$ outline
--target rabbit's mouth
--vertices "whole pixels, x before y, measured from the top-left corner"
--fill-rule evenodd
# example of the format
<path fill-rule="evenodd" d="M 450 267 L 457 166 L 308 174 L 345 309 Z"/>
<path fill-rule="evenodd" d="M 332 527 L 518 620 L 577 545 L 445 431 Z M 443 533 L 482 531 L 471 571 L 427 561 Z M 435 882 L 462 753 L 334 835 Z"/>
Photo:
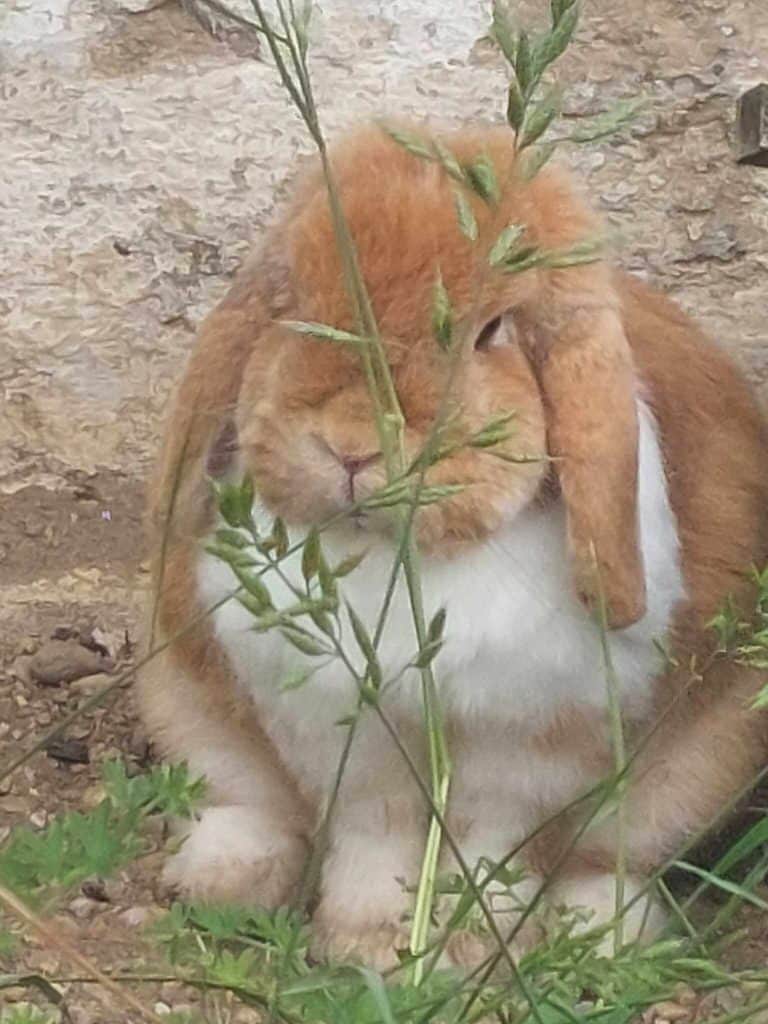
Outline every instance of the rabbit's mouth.
<path fill-rule="evenodd" d="M 364 531 L 367 527 L 369 517 L 364 509 L 356 508 L 351 511 L 350 512 L 348 517 L 350 522 L 355 530 Z"/>

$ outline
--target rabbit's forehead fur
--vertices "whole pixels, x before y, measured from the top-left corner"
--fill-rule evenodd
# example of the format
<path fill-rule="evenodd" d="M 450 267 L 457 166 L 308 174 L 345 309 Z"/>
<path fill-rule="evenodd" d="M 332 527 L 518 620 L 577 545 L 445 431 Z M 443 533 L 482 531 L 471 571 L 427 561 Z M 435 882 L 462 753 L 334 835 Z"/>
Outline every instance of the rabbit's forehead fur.
<path fill-rule="evenodd" d="M 553 282 L 536 273 L 507 275 L 488 267 L 488 248 L 508 224 L 525 225 L 527 243 L 562 249 L 595 233 L 595 220 L 575 196 L 569 180 L 557 171 L 543 171 L 533 183 L 513 179 L 512 133 L 496 130 L 443 140 L 459 161 L 489 160 L 504 191 L 496 206 L 471 199 L 481 236 L 474 244 L 462 234 L 457 217 L 454 183 L 437 164 L 414 157 L 377 127 L 359 131 L 333 151 L 332 161 L 344 211 L 406 420 L 406 446 L 411 454 L 419 450 L 438 410 L 452 360 L 434 340 L 432 316 L 435 282 L 439 273 L 450 298 L 458 338 L 466 338 L 451 395 L 464 429 L 477 431 L 495 417 L 515 411 L 513 454 L 544 457 L 547 448 L 544 411 L 534 373 L 520 343 Z M 358 354 L 344 346 L 299 336 L 279 324 L 286 319 L 322 322 L 346 330 L 355 329 L 324 182 L 311 174 L 301 185 L 271 246 L 287 283 L 273 311 L 273 326 L 259 341 L 248 364 L 240 394 L 238 428 L 245 457 L 267 504 L 290 521 L 307 521 L 338 512 L 342 496 L 339 466 L 331 455 L 361 458 L 380 448 Z M 547 461 L 514 464 L 466 447 L 432 469 L 429 482 L 471 485 L 472 495 L 446 502 L 422 516 L 422 542 L 477 539 L 494 531 L 533 497 L 547 473 Z M 520 318 L 506 321 L 507 342 L 487 352 L 474 352 L 471 342 L 486 322 L 512 309 Z M 368 490 L 383 482 L 381 466 L 367 472 Z M 586 277 L 584 268 L 568 270 L 574 280 Z"/>
<path fill-rule="evenodd" d="M 575 194 L 571 180 L 558 169 L 545 170 L 531 182 L 523 182 L 515 173 L 513 134 L 504 128 L 443 138 L 443 144 L 463 165 L 484 161 L 492 167 L 502 195 L 498 204 L 487 204 L 457 186 L 438 163 L 415 157 L 378 128 L 362 128 L 339 143 L 332 153 L 332 164 L 344 211 L 376 318 L 394 361 L 403 358 L 403 348 L 431 341 L 432 298 L 436 278 L 439 272 L 458 317 L 481 319 L 535 298 L 537 277 L 490 273 L 487 260 L 488 249 L 502 229 L 513 223 L 526 228 L 525 242 L 562 249 L 596 233 L 595 217 Z M 324 182 L 311 176 L 298 188 L 285 230 L 285 252 L 298 310 L 308 318 L 343 328 L 355 329 Z M 458 225 L 456 194 L 461 191 L 477 218 L 480 239 L 471 242 Z"/>

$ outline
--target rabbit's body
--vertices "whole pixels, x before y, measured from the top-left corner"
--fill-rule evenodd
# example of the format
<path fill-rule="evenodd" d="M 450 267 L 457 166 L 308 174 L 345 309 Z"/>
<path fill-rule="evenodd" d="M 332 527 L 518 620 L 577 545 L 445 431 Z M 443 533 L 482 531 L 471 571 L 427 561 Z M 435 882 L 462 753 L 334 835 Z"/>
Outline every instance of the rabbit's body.
<path fill-rule="evenodd" d="M 556 499 L 525 511 L 493 539 L 463 551 L 451 559 L 426 558 L 421 567 L 422 591 L 427 619 L 442 607 L 448 611 L 446 642 L 435 663 L 442 706 L 449 721 L 469 723 L 503 719 L 517 736 L 530 737 L 547 728 L 568 702 L 598 711 L 605 708 L 607 683 L 600 630 L 570 588 L 563 505 Z M 335 726 L 355 708 L 356 690 L 353 680 L 336 660 L 322 666 L 300 690 L 281 690 L 281 683 L 318 665 L 275 632 L 254 632 L 252 615 L 241 604 L 231 600 L 212 614 L 213 627 L 242 688 L 258 709 L 260 722 L 305 792 L 314 799 L 324 796 L 332 784 L 346 730 Z M 648 610 L 640 622 L 607 636 L 613 669 L 622 691 L 624 712 L 632 721 L 646 717 L 653 703 L 653 682 L 663 666 L 663 656 L 653 642 L 665 640 L 675 606 L 684 595 L 675 520 L 667 498 L 665 477 L 652 414 L 644 406 L 640 421 L 640 523 L 648 592 Z M 394 560 L 392 544 L 380 542 L 367 549 L 364 560 L 341 584 L 342 606 L 349 602 L 373 636 Z M 418 650 L 405 583 L 401 576 L 377 653 L 385 680 L 399 676 Z M 237 579 L 227 565 L 213 555 L 201 553 L 198 574 L 199 595 L 204 607 L 214 606 L 237 587 Z M 419 671 L 412 668 L 398 681 L 382 705 L 418 724 L 423 710 Z M 324 551 L 331 565 L 367 546 L 365 534 L 350 527 L 324 534 Z M 295 588 L 303 589 L 300 549 L 282 563 L 282 572 Z M 270 580 L 270 591 L 277 607 L 289 607 L 295 598 L 284 581 Z M 344 610 L 344 639 L 357 672 L 365 669 Z M 272 519 L 267 511 L 258 507 L 258 526 L 268 535 Z M 322 634 L 306 619 L 306 626 L 322 640 Z M 365 743 L 365 756 L 370 758 L 372 738 Z"/>
<path fill-rule="evenodd" d="M 358 134 L 335 157 L 339 185 L 406 419 L 406 455 L 416 455 L 437 410 L 445 361 L 431 334 L 430 305 L 437 263 L 456 310 L 472 310 L 471 323 L 487 323 L 454 382 L 457 406 L 474 432 L 499 413 L 516 412 L 508 453 L 557 457 L 507 462 L 486 451 L 458 450 L 429 469 L 427 483 L 465 483 L 463 492 L 416 513 L 425 614 L 447 608 L 446 644 L 434 661 L 454 766 L 447 821 L 468 862 L 497 859 L 614 768 L 608 708 L 611 686 L 620 692 L 628 750 L 634 757 L 626 814 L 627 899 L 635 896 L 649 871 L 705 825 L 747 784 L 767 753 L 764 724 L 748 705 L 760 681 L 750 670 L 717 655 L 709 622 L 729 593 L 747 615 L 753 596 L 745 574 L 768 559 L 768 454 L 763 421 L 739 372 L 671 303 L 602 263 L 483 282 L 480 256 L 457 232 L 451 185 L 436 167 L 418 162 L 376 131 Z M 354 353 L 289 333 L 278 321 L 302 318 L 352 328 L 321 185 L 310 178 L 280 227 L 206 324 L 181 386 L 154 499 L 158 521 L 156 638 L 176 637 L 140 681 L 144 716 L 163 749 L 208 777 L 212 802 L 169 867 L 168 878 L 193 895 L 279 905 L 296 891 L 309 844 L 331 794 L 356 691 L 344 664 L 334 658 L 298 689 L 280 689 L 296 669 L 317 666 L 275 632 L 255 633 L 249 613 L 235 601 L 220 603 L 236 583 L 229 567 L 203 550 L 217 523 L 206 475 L 255 476 L 259 522 L 283 515 L 293 539 L 347 506 L 350 490 L 363 497 L 384 483 L 365 385 Z M 392 957 L 411 898 L 402 885 L 417 878 L 428 814 L 410 768 L 373 709 L 363 713 L 338 792 L 314 924 L 322 948 L 380 963 Z M 534 880 L 559 865 L 555 898 L 612 916 L 617 833 L 609 820 L 591 830 L 567 853 L 580 817 L 575 811 L 545 828 L 519 857 Z M 525 223 L 535 245 L 564 250 L 593 232 L 595 223 L 560 172 L 546 170 L 531 183 L 514 183 L 498 212 L 475 211 L 491 241 L 505 223 Z M 322 535 L 331 565 L 364 546 L 368 555 L 340 584 L 342 593 L 373 633 L 395 554 L 388 514 L 373 514 Z M 382 710 L 427 778 L 419 673 L 409 668 L 382 696 Z M 378 650 L 385 679 L 398 676 L 418 650 L 403 580 L 396 589 Z M 507 133 L 489 132 L 447 140 L 460 160 L 487 153 L 500 173 L 514 156 Z M 299 554 L 287 558 L 269 584 L 277 608 L 293 601 L 285 581 L 302 582 Z M 592 613 L 596 588 L 603 591 L 609 628 L 604 639 Z M 344 648 L 358 669 L 362 663 L 344 613 Z M 477 946 L 455 942 L 456 960 L 476 960 Z M 632 938 L 644 917 L 637 902 L 626 930 Z M 218 608 L 193 629 L 183 628 L 213 604 Z"/>

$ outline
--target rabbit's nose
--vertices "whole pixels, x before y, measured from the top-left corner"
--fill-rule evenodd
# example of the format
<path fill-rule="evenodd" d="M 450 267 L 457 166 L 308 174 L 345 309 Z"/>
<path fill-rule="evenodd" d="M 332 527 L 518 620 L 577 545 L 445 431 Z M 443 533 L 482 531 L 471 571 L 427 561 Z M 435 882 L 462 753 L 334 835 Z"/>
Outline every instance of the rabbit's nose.
<path fill-rule="evenodd" d="M 336 456 L 351 479 L 363 470 L 376 463 L 381 457 L 381 451 L 359 456 L 347 456 L 336 453 Z"/>

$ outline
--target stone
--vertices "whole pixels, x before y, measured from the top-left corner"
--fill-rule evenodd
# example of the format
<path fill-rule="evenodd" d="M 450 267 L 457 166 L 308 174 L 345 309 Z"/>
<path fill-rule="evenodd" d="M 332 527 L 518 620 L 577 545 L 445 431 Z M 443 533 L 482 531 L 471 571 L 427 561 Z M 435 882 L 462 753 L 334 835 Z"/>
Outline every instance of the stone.
<path fill-rule="evenodd" d="M 737 155 L 738 162 L 768 167 L 768 83 L 761 83 L 741 95 L 738 106 L 737 127 L 738 150 Z"/>
<path fill-rule="evenodd" d="M 134 906 L 126 909 L 118 915 L 118 919 L 126 928 L 141 928 L 151 923 L 161 916 L 163 911 L 158 907 Z"/>
<path fill-rule="evenodd" d="M 29 670 L 31 678 L 40 685 L 56 687 L 74 680 L 110 669 L 114 667 L 113 661 L 96 650 L 89 649 L 75 639 L 67 640 L 52 640 L 43 645 L 30 661 Z"/>
<path fill-rule="evenodd" d="M 103 672 L 99 672 L 74 680 L 70 683 L 69 689 L 86 697 L 94 694 L 105 688 L 113 682 L 115 677 Z"/>
<path fill-rule="evenodd" d="M 80 739 L 52 739 L 45 748 L 47 756 L 54 760 L 66 763 L 79 764 L 89 764 L 90 756 L 87 744 Z"/>
<path fill-rule="evenodd" d="M 93 917 L 100 909 L 100 902 L 85 896 L 78 896 L 69 903 L 68 908 L 71 913 L 78 919 L 83 920 L 87 920 Z"/>
<path fill-rule="evenodd" d="M 120 10 L 133 14 L 138 14 L 154 10 L 159 7 L 168 2 L 168 0 L 112 0 L 115 7 Z"/>
<path fill-rule="evenodd" d="M 672 1001 L 666 1001 L 655 1004 L 656 1020 L 663 1019 L 669 1022 L 681 1021 L 691 1016 L 691 1007 Z"/>

